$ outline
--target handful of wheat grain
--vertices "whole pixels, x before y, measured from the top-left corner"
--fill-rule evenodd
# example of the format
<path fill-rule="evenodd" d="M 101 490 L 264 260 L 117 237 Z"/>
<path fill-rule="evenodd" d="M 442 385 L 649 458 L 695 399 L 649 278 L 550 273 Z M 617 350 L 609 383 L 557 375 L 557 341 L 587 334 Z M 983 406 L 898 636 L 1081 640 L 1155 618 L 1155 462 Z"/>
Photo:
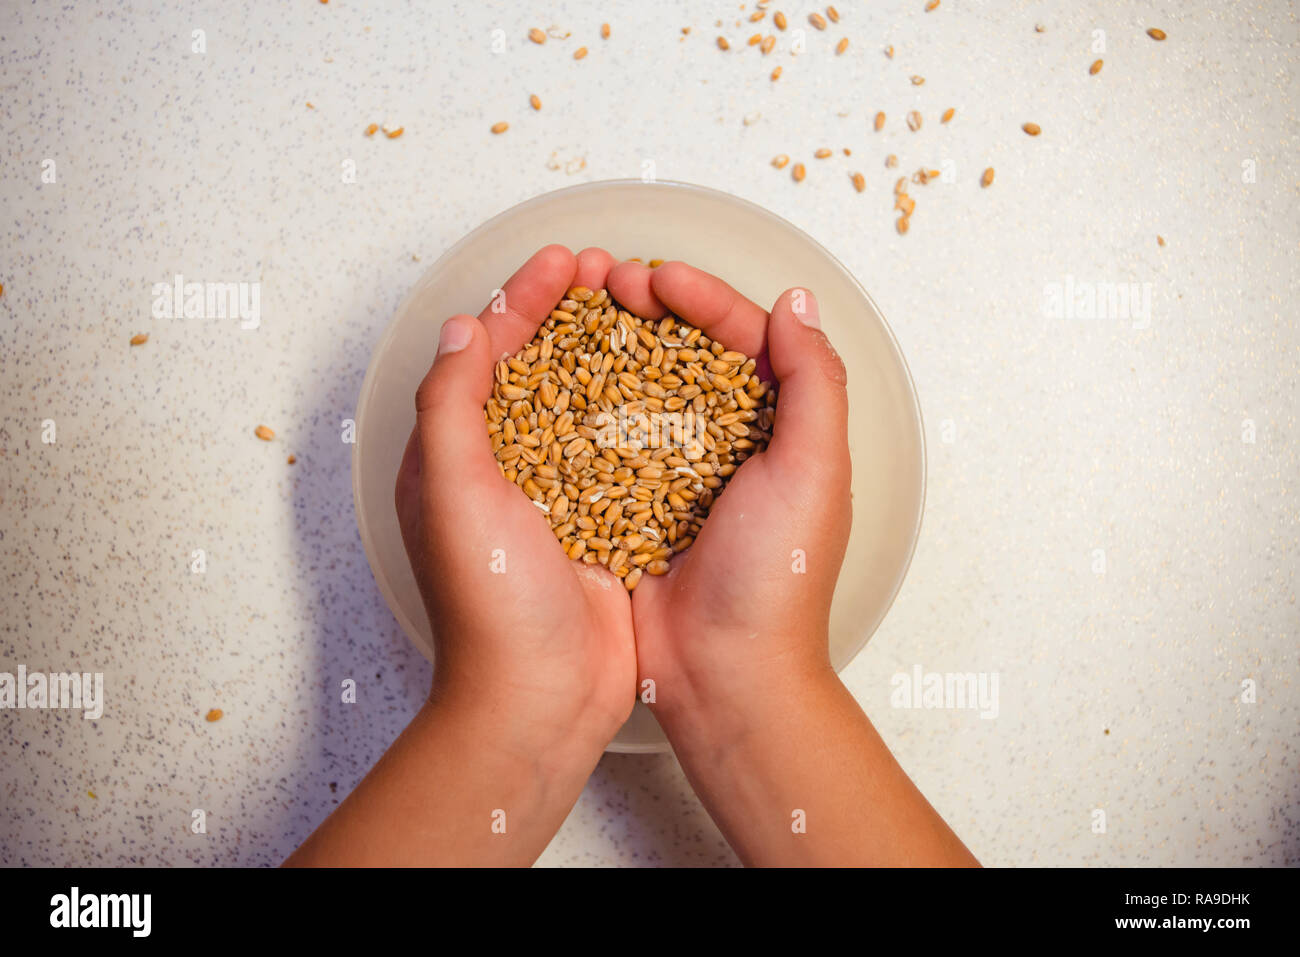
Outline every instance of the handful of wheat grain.
<path fill-rule="evenodd" d="M 525 348 L 497 364 L 493 391 L 485 407 L 488 433 L 503 475 L 521 488 L 548 517 L 555 535 L 571 559 L 606 565 L 632 591 L 645 573 L 661 575 L 668 571 L 668 558 L 692 545 L 716 497 L 740 463 L 770 442 L 777 390 L 755 376 L 756 360 L 728 349 L 677 317 L 646 321 L 617 306 L 605 289 L 571 288 Z"/>

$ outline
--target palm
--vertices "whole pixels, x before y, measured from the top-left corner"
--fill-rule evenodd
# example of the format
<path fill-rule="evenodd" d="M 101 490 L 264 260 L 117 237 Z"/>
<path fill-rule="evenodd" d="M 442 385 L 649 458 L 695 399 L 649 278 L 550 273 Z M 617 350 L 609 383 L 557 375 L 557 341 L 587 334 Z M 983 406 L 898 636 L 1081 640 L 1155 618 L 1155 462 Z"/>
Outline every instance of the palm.
<path fill-rule="evenodd" d="M 636 665 L 632 657 L 631 612 L 629 596 L 619 579 L 605 569 L 570 560 L 559 545 L 544 515 L 514 486 L 502 479 L 476 491 L 486 506 L 477 513 L 487 517 L 482 527 L 476 530 L 483 542 L 500 542 L 500 557 L 510 573 L 511 593 L 496 604 L 498 617 L 504 618 L 517 639 L 514 646 L 523 673 L 539 677 L 554 691 L 597 696 L 614 706 L 632 701 Z M 470 587 L 486 588 L 485 594 L 495 594 L 491 560 L 486 577 Z"/>
<path fill-rule="evenodd" d="M 591 706 L 616 727 L 630 711 L 635 692 L 635 652 L 629 596 L 620 581 L 604 569 L 570 561 L 544 517 L 523 493 L 502 477 L 483 429 L 483 411 L 496 361 L 527 344 L 568 288 L 574 285 L 602 286 L 614 260 L 607 253 L 589 249 L 576 257 L 561 246 L 543 248 L 503 285 L 504 312 L 490 305 L 478 318 L 473 343 L 444 366 L 462 371 L 438 376 L 441 357 L 416 396 L 419 419 L 397 480 L 397 504 L 403 535 L 433 628 L 440 680 L 479 689 L 503 688 L 534 703 L 538 721 L 562 717 L 577 705 Z"/>
<path fill-rule="evenodd" d="M 701 329 L 716 342 L 757 358 L 759 377 L 781 382 L 772 446 L 744 462 L 715 501 L 692 547 L 673 558 L 667 576 L 642 582 L 632 597 L 641 677 L 737 679 L 736 671 L 796 653 L 815 665 L 829 622 L 828 610 L 851 519 L 848 458 L 844 435 L 844 368 L 824 337 L 807 339 L 801 315 L 814 300 L 802 290 L 787 290 L 769 312 L 714 277 L 681 263 L 668 263 L 653 271 L 632 263 L 619 265 L 610 277 L 611 292 L 631 309 L 652 318 L 674 313 Z"/>
<path fill-rule="evenodd" d="M 743 464 L 714 504 L 695 543 L 688 550 L 673 559 L 671 571 L 661 579 L 644 580 L 633 595 L 634 626 L 638 637 L 637 652 L 642 675 L 665 674 L 683 668 L 709 668 L 734 659 L 735 644 L 753 647 L 756 634 L 736 632 L 736 623 L 759 618 L 776 627 L 784 615 L 778 601 L 770 608 L 770 591 L 755 583 L 788 581 L 793 545 L 783 539 L 790 526 L 781 483 L 762 453 Z M 685 636 L 709 635 L 707 644 Z M 738 573 L 737 562 L 744 562 L 743 574 Z"/>

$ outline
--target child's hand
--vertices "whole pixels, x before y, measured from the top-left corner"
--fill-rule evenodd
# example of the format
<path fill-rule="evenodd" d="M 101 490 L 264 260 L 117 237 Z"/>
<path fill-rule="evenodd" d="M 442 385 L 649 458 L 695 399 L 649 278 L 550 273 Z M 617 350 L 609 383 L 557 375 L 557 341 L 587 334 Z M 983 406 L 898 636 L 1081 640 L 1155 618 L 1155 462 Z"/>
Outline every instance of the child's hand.
<path fill-rule="evenodd" d="M 742 463 L 713 506 L 694 545 L 673 559 L 667 576 L 643 579 L 632 596 L 640 680 L 654 679 L 659 717 L 688 708 L 698 719 L 704 710 L 735 716 L 746 701 L 768 700 L 792 679 L 829 673 L 828 624 L 830 603 L 849 534 L 851 514 L 845 373 L 843 364 L 818 326 L 818 305 L 811 292 L 790 289 L 779 298 L 770 315 L 718 279 L 681 263 L 669 263 L 653 271 L 636 263 L 622 263 L 610 273 L 610 294 L 632 311 L 652 319 L 671 311 L 729 348 L 757 357 L 759 377 L 780 382 L 773 440 L 767 450 Z"/>
<path fill-rule="evenodd" d="M 498 359 L 521 349 L 572 285 L 602 288 L 614 259 L 602 250 L 586 250 L 577 257 L 560 245 L 539 250 L 504 286 L 504 313 L 486 308 L 478 319 L 464 314 L 449 319 L 442 329 L 437 358 L 416 395 L 418 417 L 397 478 L 396 502 L 403 538 L 434 630 L 436 663 L 432 699 L 490 711 L 507 745 L 518 752 L 542 752 L 560 744 L 599 754 L 629 713 L 635 696 L 635 658 L 629 597 L 621 582 L 604 568 L 570 560 L 533 502 L 503 478 L 488 441 L 484 412 Z"/>
<path fill-rule="evenodd" d="M 606 745 L 629 713 L 634 700 L 636 667 L 629 596 L 623 584 L 606 569 L 570 561 L 535 505 L 502 476 L 488 439 L 485 411 L 498 358 L 519 351 L 573 284 L 603 287 L 614 259 L 601 250 L 586 250 L 577 257 L 560 245 L 539 250 L 504 286 L 504 312 L 488 306 L 479 317 L 454 316 L 441 329 L 437 356 L 416 395 L 417 420 L 397 476 L 395 498 L 402 535 L 434 632 L 436 666 L 430 699 L 361 784 L 289 859 L 290 865 L 526 865 L 537 859 L 574 804 Z"/>
<path fill-rule="evenodd" d="M 774 375 L 780 386 L 770 447 L 742 464 L 713 506 L 693 546 L 673 559 L 667 576 L 642 581 L 632 596 L 639 676 L 656 680 L 654 711 L 698 795 L 744 862 L 759 864 L 972 864 L 976 861 L 911 783 L 831 667 L 828 652 L 829 609 L 851 526 L 851 504 L 845 368 L 818 326 L 818 306 L 811 293 L 796 288 L 781 295 L 769 314 L 714 277 L 676 262 L 652 272 L 632 262 L 611 271 L 609 292 L 630 310 L 650 318 L 669 310 L 730 348 L 757 357 L 759 377 Z"/>

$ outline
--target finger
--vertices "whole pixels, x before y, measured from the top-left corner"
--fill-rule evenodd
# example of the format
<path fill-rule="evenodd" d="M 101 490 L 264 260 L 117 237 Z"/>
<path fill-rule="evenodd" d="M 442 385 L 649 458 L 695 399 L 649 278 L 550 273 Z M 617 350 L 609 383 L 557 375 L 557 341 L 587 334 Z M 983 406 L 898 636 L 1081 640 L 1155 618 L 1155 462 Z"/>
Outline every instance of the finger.
<path fill-rule="evenodd" d="M 785 291 L 774 305 L 768 325 L 768 354 L 774 374 L 780 385 L 772 440 L 766 453 L 778 467 L 790 469 L 793 473 L 814 468 L 838 469 L 848 473 L 846 370 L 840 358 L 820 328 L 819 306 L 812 292 L 797 288 Z"/>
<path fill-rule="evenodd" d="M 527 343 L 574 282 L 578 262 L 572 251 L 561 245 L 549 245 L 538 251 L 505 283 L 479 315 L 479 319 L 489 336 L 489 353 L 494 359 L 517 352 Z"/>
<path fill-rule="evenodd" d="M 419 464 L 418 427 L 413 427 L 404 450 L 395 483 L 395 499 L 399 516 L 403 513 L 409 503 L 414 500 L 415 494 L 418 490 Z"/>
<path fill-rule="evenodd" d="M 641 263 L 629 260 L 616 265 L 611 269 L 607 281 L 607 287 L 611 297 L 625 309 L 642 318 L 656 320 L 666 315 L 668 311 L 651 290 L 651 278 L 653 270 Z"/>
<path fill-rule="evenodd" d="M 478 319 L 467 315 L 456 315 L 447 320 L 441 328 L 437 356 L 416 393 L 419 476 L 422 485 L 448 483 L 447 488 L 463 486 L 501 475 L 485 431 L 484 406 L 491 392 L 495 362 L 488 333 Z"/>
<path fill-rule="evenodd" d="M 593 290 L 607 288 L 607 283 L 611 268 L 616 264 L 615 258 L 605 250 L 597 247 L 589 247 L 579 252 L 576 257 L 577 265 L 573 286 L 584 286 Z"/>
<path fill-rule="evenodd" d="M 669 262 L 653 271 L 650 282 L 652 291 L 659 301 L 677 316 L 702 329 L 709 337 L 722 343 L 728 349 L 740 351 L 752 357 L 758 357 L 764 349 L 768 315 L 766 311 L 748 299 L 717 277 L 680 262 Z"/>
<path fill-rule="evenodd" d="M 399 528 L 410 555 L 412 547 L 418 539 L 420 505 L 419 484 L 420 476 L 418 427 L 413 427 L 407 443 L 396 478 L 394 496 Z"/>

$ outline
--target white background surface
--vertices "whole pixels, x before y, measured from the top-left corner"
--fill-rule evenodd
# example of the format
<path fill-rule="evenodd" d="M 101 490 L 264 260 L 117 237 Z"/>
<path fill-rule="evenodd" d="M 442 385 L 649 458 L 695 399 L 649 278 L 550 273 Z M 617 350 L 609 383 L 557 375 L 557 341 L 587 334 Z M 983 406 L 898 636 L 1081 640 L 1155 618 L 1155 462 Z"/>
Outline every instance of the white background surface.
<path fill-rule="evenodd" d="M 735 3 L 208 3 L 32 4 L 0 2 L 0 251 L 0 668 L 104 671 L 109 700 L 104 720 L 31 710 L 0 713 L 0 864 L 278 863 L 362 776 L 421 702 L 430 676 L 377 594 L 356 535 L 340 421 L 350 416 L 371 348 L 405 291 L 440 252 L 479 222 L 527 197 L 579 181 L 655 174 L 727 190 L 771 208 L 820 240 L 861 279 L 888 317 L 912 366 L 927 423 L 930 492 L 920 546 L 897 605 L 844 677 L 917 783 L 986 864 L 1298 864 L 1296 498 L 1298 225 L 1297 18 L 1295 3 L 1003 3 L 841 2 L 841 23 L 762 58 Z M 669 756 L 607 756 L 541 864 L 702 864 L 735 862 Z M 151 287 L 179 273 L 196 280 L 261 282 L 263 324 L 150 318 Z M 1000 714 L 890 708 L 891 675 L 919 664 L 926 670 L 999 673 Z M 1043 314 L 1044 289 L 1063 280 L 1151 283 L 1152 319 L 1057 320 Z M 918 204 L 906 238 L 893 232 L 891 151 L 905 172 L 952 163 L 956 181 L 911 187 Z M 777 152 L 808 164 L 802 185 L 767 164 Z M 525 32 L 554 24 L 574 34 L 536 47 Z M 397 140 L 361 135 L 370 122 L 406 127 Z M 581 172 L 547 169 L 551 154 L 587 159 Z M 337 702 L 342 677 L 359 681 L 358 705 Z M 192 809 L 208 812 L 208 834 L 189 832 Z M 814 8 L 781 4 L 796 29 Z M 206 551 L 207 573 L 190 574 L 192 550 Z M 915 107 L 927 122 L 914 134 L 901 121 Z M 251 436 L 260 422 L 277 430 L 270 445 Z M 206 31 L 207 53 L 190 52 L 194 29 Z M 44 419 L 57 422 L 57 443 L 41 443 Z M 1240 701 L 1244 678 L 1258 685 L 1255 704 Z M 976 184 L 985 165 L 998 170 L 992 189 Z"/>

